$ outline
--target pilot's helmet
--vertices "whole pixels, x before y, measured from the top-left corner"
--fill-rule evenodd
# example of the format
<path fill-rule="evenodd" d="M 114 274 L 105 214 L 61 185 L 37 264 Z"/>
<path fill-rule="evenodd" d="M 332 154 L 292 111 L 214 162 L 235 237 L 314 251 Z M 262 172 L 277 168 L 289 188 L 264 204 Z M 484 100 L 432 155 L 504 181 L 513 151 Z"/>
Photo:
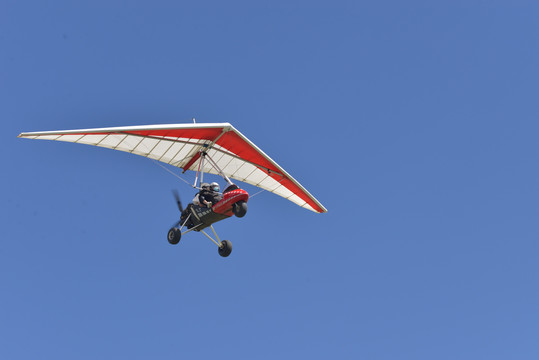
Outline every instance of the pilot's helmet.
<path fill-rule="evenodd" d="M 219 192 L 220 191 L 220 187 L 218 183 L 216 182 L 212 182 L 210 185 L 211 190 L 215 192 Z"/>

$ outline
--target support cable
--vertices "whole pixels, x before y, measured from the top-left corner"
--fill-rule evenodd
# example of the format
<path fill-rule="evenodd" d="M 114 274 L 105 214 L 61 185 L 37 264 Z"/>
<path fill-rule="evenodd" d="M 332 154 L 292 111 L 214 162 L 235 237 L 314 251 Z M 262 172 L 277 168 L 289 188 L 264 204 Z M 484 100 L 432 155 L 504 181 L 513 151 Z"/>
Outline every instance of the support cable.
<path fill-rule="evenodd" d="M 194 186 L 189 182 L 181 177 L 180 176 L 169 169 L 156 160 L 150 158 L 155 164 L 161 167 L 171 174 L 184 182 L 191 187 L 196 188 L 196 186 Z"/>

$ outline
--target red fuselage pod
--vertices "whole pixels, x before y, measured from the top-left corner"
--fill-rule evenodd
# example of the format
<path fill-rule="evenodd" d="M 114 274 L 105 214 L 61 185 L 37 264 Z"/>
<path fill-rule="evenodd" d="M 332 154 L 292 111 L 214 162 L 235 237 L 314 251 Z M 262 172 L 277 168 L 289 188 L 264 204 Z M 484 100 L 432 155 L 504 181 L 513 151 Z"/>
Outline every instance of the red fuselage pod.
<path fill-rule="evenodd" d="M 211 209 L 216 213 L 228 216 L 234 215 L 233 210 L 233 204 L 238 203 L 236 202 L 242 201 L 247 202 L 249 198 L 249 194 L 243 189 L 237 188 L 237 189 L 226 192 L 223 195 L 223 199 L 217 203 Z"/>

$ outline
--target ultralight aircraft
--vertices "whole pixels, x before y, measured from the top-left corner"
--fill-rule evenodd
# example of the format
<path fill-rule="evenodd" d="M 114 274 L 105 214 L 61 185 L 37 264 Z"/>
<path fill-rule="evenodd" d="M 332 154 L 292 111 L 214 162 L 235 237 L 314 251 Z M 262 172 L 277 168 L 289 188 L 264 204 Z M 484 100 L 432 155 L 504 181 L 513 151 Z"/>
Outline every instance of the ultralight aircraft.
<path fill-rule="evenodd" d="M 219 201 L 209 207 L 191 204 L 184 210 L 178 194 L 174 193 L 181 214 L 180 218 L 168 232 L 167 237 L 170 244 L 178 244 L 182 236 L 191 231 L 201 232 L 218 246 L 218 252 L 223 258 L 231 254 L 233 244 L 227 240 L 220 240 L 212 224 L 232 216 L 242 217 L 246 214 L 249 194 L 231 181 L 233 179 L 253 185 L 283 197 L 302 207 L 317 213 L 326 213 L 327 209 L 299 183 L 274 161 L 229 123 L 194 123 L 192 124 L 175 124 L 117 127 L 71 130 L 21 133 L 18 137 L 32 139 L 44 139 L 93 145 L 128 152 L 139 155 L 183 169 L 183 174 L 187 171 L 196 171 L 195 183 L 190 186 L 202 191 L 204 173 L 220 175 L 226 181 L 227 186 L 219 197 Z M 215 238 L 203 230 L 208 227 L 211 229 Z"/>

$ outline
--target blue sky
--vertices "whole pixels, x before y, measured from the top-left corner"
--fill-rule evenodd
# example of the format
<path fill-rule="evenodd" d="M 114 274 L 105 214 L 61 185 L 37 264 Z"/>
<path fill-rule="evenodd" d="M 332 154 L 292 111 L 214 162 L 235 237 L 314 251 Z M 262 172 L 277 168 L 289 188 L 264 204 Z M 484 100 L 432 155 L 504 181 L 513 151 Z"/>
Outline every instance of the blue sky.
<path fill-rule="evenodd" d="M 177 359 L 300 358 L 317 359 L 537 359 L 539 323 L 538 169 L 539 5 L 532 1 L 241 2 L 4 1 L 0 6 L 0 116 L 3 125 L 2 144 L 0 275 L 0 358 L 11 359 Z M 218 235 L 233 242 L 234 250 L 230 258 L 219 258 L 216 247 L 200 234 L 190 234 L 176 247 L 167 244 L 166 233 L 178 215 L 170 190 L 176 187 L 187 200 L 194 191 L 145 158 L 84 145 L 16 139 L 19 132 L 186 122 L 194 116 L 200 122 L 230 122 L 282 166 L 330 210 L 320 216 L 266 192 L 251 199 L 247 217 L 217 223 Z"/>

